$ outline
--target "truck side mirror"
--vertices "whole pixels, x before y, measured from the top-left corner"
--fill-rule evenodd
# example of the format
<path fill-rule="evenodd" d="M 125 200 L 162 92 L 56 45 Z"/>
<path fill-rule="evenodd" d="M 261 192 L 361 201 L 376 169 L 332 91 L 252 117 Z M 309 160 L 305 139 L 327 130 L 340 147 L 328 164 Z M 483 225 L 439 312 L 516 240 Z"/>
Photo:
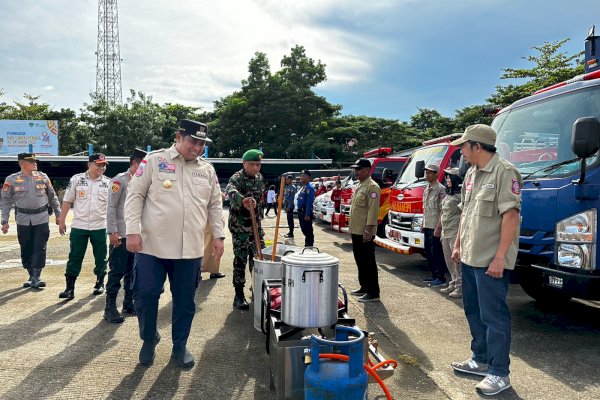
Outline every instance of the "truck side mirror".
<path fill-rule="evenodd" d="M 597 153 L 600 148 L 600 121 L 594 117 L 584 117 L 576 120 L 573 125 L 571 144 L 572 152 L 578 157 L 583 158 L 587 158 Z"/>
<path fill-rule="evenodd" d="M 576 120 L 573 126 L 571 142 L 571 147 L 574 154 L 581 159 L 581 170 L 579 180 L 572 182 L 580 185 L 584 183 L 586 174 L 586 163 L 585 159 L 597 153 L 600 148 L 600 121 L 594 117 L 584 117 Z"/>
<path fill-rule="evenodd" d="M 384 168 L 382 172 L 382 183 L 385 184 L 391 184 L 393 173 L 391 169 L 385 168 Z"/>
<path fill-rule="evenodd" d="M 417 161 L 415 167 L 415 178 L 420 179 L 424 177 L 425 175 L 425 161 L 421 160 L 422 161 Z"/>

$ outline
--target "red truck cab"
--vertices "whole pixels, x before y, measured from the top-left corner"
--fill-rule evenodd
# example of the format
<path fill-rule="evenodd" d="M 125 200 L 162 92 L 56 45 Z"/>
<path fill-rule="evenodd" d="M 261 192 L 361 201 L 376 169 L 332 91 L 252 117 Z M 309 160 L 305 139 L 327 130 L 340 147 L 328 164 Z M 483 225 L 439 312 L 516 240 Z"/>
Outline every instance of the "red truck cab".
<path fill-rule="evenodd" d="M 383 233 L 375 238 L 375 244 L 401 254 L 423 253 L 424 249 L 424 236 L 421 231 L 423 219 L 423 194 L 427 181 L 423 178 L 417 178 L 415 175 L 417 162 L 422 161 L 425 165 L 436 164 L 441 168 L 437 178 L 443 183 L 444 169 L 458 166 L 461 154 L 459 147 L 453 146 L 449 143 L 463 134 L 452 134 L 423 142 L 423 146 L 413 153 L 402 173 L 391 188 L 390 199 L 390 209 L 388 215 L 388 223 Z"/>
<path fill-rule="evenodd" d="M 380 204 L 380 209 L 378 219 L 378 231 L 383 232 L 388 220 L 388 213 L 390 205 L 390 188 L 393 183 L 402 170 L 409 158 L 407 154 L 403 153 L 392 154 L 392 148 L 388 147 L 381 147 L 364 153 L 362 158 L 367 158 L 371 163 L 371 178 L 381 187 Z M 332 229 L 339 232 L 349 233 L 349 225 L 351 202 L 353 193 L 359 182 L 355 178 L 352 173 L 343 186 L 340 213 L 334 213 L 331 222 Z"/>

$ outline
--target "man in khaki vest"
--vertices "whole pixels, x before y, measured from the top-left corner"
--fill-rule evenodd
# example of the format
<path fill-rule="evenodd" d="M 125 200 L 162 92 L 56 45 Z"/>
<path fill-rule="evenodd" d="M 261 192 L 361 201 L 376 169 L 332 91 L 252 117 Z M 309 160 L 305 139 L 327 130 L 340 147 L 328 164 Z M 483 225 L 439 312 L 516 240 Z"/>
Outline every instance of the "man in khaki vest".
<path fill-rule="evenodd" d="M 461 138 L 451 143 L 460 147 L 465 160 L 472 165 L 465 177 L 461 195 L 462 214 L 459 230 L 452 257 L 455 262 L 462 262 L 462 281 L 464 310 L 472 336 L 471 346 L 472 356 L 464 362 L 452 362 L 452 368 L 458 371 L 486 377 L 475 387 L 477 391 L 485 395 L 494 395 L 510 387 L 509 368 L 510 361 L 509 357 L 511 337 L 511 317 L 507 302 L 510 271 L 514 269 L 518 248 L 522 179 L 519 173 L 511 163 L 500 158 L 495 149 L 496 133 L 491 127 L 481 124 L 468 126 Z"/>

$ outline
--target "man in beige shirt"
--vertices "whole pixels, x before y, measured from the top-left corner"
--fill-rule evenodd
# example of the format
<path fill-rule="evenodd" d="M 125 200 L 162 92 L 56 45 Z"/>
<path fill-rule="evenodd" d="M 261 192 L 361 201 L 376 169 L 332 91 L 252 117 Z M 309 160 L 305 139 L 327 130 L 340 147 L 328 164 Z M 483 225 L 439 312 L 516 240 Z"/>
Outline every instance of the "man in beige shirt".
<path fill-rule="evenodd" d="M 379 301 L 380 291 L 374 245 L 374 239 L 377 229 L 380 200 L 380 189 L 378 185 L 371 177 L 371 162 L 365 158 L 360 158 L 351 167 L 360 183 L 354 191 L 351 202 L 350 221 L 349 225 L 352 241 L 353 254 L 357 265 L 360 288 L 351 292 L 352 295 L 359 296 L 358 301 L 364 303 L 368 302 Z"/>
<path fill-rule="evenodd" d="M 464 311 L 472 337 L 470 358 L 462 362 L 452 362 L 452 368 L 458 371 L 486 377 L 475 387 L 477 391 L 485 395 L 495 395 L 511 386 L 509 376 L 511 329 L 511 317 L 507 302 L 508 287 L 510 282 L 509 272 L 514 269 L 518 248 L 521 202 L 522 179 L 516 168 L 509 162 L 499 158 L 495 148 L 496 134 L 491 127 L 481 124 L 468 126 L 461 138 L 451 143 L 460 147 L 464 158 L 472 165 L 466 174 L 461 192 L 461 203 L 462 213 L 459 230 L 452 257 L 457 262 L 462 262 L 462 282 Z"/>
<path fill-rule="evenodd" d="M 436 164 L 430 164 L 425 167 L 425 176 L 428 183 L 424 190 L 423 197 L 423 220 L 422 231 L 424 235 L 425 244 L 424 242 L 426 256 L 432 276 L 433 277 L 424 279 L 432 287 L 442 286 L 446 283 L 445 274 L 447 269 L 443 254 L 443 250 L 440 238 L 441 236 L 441 229 L 437 229 L 439 225 L 442 207 L 442 203 L 445 196 L 445 188 L 438 180 L 439 166 Z"/>
<path fill-rule="evenodd" d="M 150 366 L 155 358 L 155 347 L 160 340 L 157 324 L 158 304 L 165 280 L 168 275 L 172 297 L 172 356 L 183 368 L 191 368 L 195 363 L 193 355 L 185 348 L 195 312 L 195 291 L 200 279 L 201 264 L 204 251 L 204 234 L 207 221 L 211 226 L 213 238 L 213 254 L 218 261 L 224 250 L 224 237 L 221 193 L 213 166 L 198 157 L 203 153 L 205 143 L 211 141 L 207 136 L 207 125 L 190 120 L 182 120 L 176 135 L 176 144 L 169 148 L 149 153 L 139 166 L 129 185 L 125 207 L 127 250 L 136 252 L 133 275 L 134 300 L 140 328 L 140 337 L 144 341 L 139 356 L 140 364 Z"/>

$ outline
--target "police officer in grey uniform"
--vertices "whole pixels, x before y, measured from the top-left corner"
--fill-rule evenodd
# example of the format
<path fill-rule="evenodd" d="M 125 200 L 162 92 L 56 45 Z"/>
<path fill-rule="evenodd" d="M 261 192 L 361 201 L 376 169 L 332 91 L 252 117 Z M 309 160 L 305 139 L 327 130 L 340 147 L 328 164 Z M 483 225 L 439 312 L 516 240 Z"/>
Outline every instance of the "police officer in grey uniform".
<path fill-rule="evenodd" d="M 49 178 L 46 174 L 37 170 L 37 161 L 34 153 L 22 153 L 18 155 L 18 160 L 21 171 L 7 177 L 4 182 L 1 193 L 1 215 L 2 231 L 5 235 L 9 229 L 8 221 L 11 208 L 14 202 L 16 213 L 17 235 L 21 250 L 22 266 L 29 271 L 29 280 L 24 283 L 23 287 L 41 288 L 46 286 L 45 282 L 41 280 L 40 276 L 46 261 L 46 248 L 49 237 L 49 210 L 53 210 L 56 215 L 57 221 L 60 216 L 60 209 L 59 202 Z"/>
<path fill-rule="evenodd" d="M 127 187 L 135 172 L 146 155 L 145 151 L 136 148 L 130 156 L 130 166 L 128 170 L 117 175 L 111 180 L 108 198 L 107 215 L 107 231 L 110 243 L 110 248 L 108 280 L 106 290 L 107 295 L 104 319 L 112 323 L 121 323 L 124 319 L 117 309 L 116 304 L 117 295 L 121 286 L 120 281 L 124 280 L 125 295 L 123 303 L 123 313 L 136 314 L 133 299 L 133 292 L 130 284 L 135 254 L 126 250 L 126 228 L 124 212 L 124 206 L 127 194 Z"/>

